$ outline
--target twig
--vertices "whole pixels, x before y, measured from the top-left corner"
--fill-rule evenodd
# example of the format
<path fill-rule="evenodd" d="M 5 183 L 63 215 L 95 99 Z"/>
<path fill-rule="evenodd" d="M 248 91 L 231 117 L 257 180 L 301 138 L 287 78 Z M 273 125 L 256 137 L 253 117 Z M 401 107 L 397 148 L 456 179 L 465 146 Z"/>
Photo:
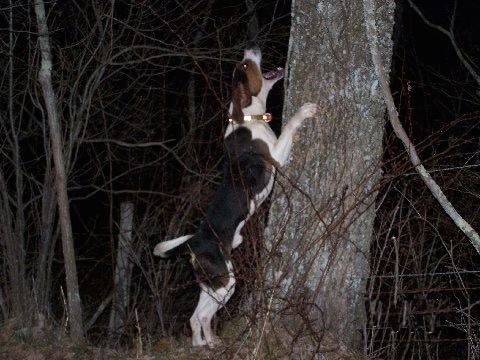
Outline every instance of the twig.
<path fill-rule="evenodd" d="M 447 214 L 449 215 L 456 225 L 468 238 L 480 255 L 480 237 L 467 221 L 464 220 L 445 196 L 441 189 L 422 164 L 420 159 L 413 144 L 409 138 L 400 122 L 388 81 L 377 43 L 378 39 L 376 35 L 376 27 L 372 0 L 364 0 L 364 13 L 368 39 L 373 63 L 387 107 L 390 122 L 396 135 L 402 142 L 416 171 Z"/>
<path fill-rule="evenodd" d="M 268 308 L 261 331 L 260 335 L 259 340 L 258 340 L 253 352 L 253 360 L 257 359 L 257 357 L 261 344 L 266 328 L 266 327 L 271 310 L 272 306 L 273 298 L 273 292 L 272 294 L 269 301 Z"/>
<path fill-rule="evenodd" d="M 113 297 L 113 292 L 111 292 L 101 303 L 98 307 L 96 311 L 90 319 L 85 325 L 85 331 L 88 331 L 95 323 L 107 307 L 111 301 Z"/>
<path fill-rule="evenodd" d="M 87 143 L 112 143 L 123 147 L 132 148 L 141 148 L 157 146 L 161 147 L 169 153 L 183 166 L 185 170 L 194 175 L 200 176 L 201 174 L 189 168 L 181 159 L 172 148 L 168 147 L 166 144 L 169 140 L 161 142 L 155 142 L 133 143 L 129 143 L 124 141 L 113 139 L 90 139 L 86 140 L 83 140 L 83 142 Z"/>
<path fill-rule="evenodd" d="M 449 31 L 444 28 L 429 21 L 420 10 L 411 0 L 407 1 L 417 14 L 418 14 L 425 24 L 432 28 L 437 30 L 441 33 L 448 37 L 459 59 L 475 80 L 480 87 L 480 74 L 477 73 L 469 61 L 466 59 L 461 50 L 458 46 L 454 36 L 454 22 L 456 11 L 456 7 L 457 3 L 455 0 L 453 12 L 450 24 Z"/>

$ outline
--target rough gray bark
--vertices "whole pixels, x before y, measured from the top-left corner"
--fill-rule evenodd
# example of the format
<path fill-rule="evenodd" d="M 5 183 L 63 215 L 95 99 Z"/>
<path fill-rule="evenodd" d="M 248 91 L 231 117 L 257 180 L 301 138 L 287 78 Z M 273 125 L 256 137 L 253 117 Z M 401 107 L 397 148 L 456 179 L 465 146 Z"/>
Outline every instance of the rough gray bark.
<path fill-rule="evenodd" d="M 385 108 L 367 44 L 366 29 L 362 2 L 340 2 L 332 0 L 296 1 L 293 5 L 284 115 L 286 121 L 306 100 L 320 104 L 320 114 L 316 120 L 305 122 L 294 147 L 291 161 L 277 176 L 276 193 L 267 233 L 271 248 L 270 279 L 274 286 L 278 311 L 287 306 L 302 314 L 301 320 L 288 318 L 288 329 L 309 329 L 320 338 L 321 345 L 332 345 L 325 340 L 333 338 L 333 345 L 344 343 L 348 348 L 359 347 L 364 320 L 363 293 L 369 270 L 369 254 L 375 210 L 374 204 L 381 172 L 380 167 Z M 392 47 L 390 39 L 392 33 L 394 0 L 376 2 L 375 12 L 379 36 L 379 46 L 384 63 L 389 67 Z"/>
<path fill-rule="evenodd" d="M 67 183 L 66 168 L 63 151 L 63 142 L 57 108 L 57 103 L 52 83 L 52 59 L 44 4 L 42 0 L 35 2 L 35 12 L 37 19 L 41 57 L 41 67 L 39 73 L 39 79 L 42 89 L 42 93 L 47 113 L 52 152 L 54 161 L 55 175 L 55 184 L 57 195 L 57 202 L 59 213 L 59 219 L 62 237 L 62 245 L 65 264 L 66 281 L 69 312 L 70 330 L 70 334 L 73 341 L 78 343 L 83 342 L 83 331 L 82 312 L 77 275 L 74 249 L 69 207 L 69 201 L 67 191 Z"/>

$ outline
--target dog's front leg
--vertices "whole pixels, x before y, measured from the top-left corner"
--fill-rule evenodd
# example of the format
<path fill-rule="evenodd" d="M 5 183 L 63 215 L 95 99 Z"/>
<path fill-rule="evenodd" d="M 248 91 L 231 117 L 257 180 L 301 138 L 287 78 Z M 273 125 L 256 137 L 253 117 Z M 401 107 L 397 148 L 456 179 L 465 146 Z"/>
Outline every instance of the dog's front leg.
<path fill-rule="evenodd" d="M 272 158 L 277 161 L 280 166 L 284 166 L 288 160 L 290 155 L 291 148 L 293 143 L 293 138 L 297 130 L 305 119 L 312 117 L 316 114 L 318 106 L 314 103 L 304 103 L 300 108 L 287 123 L 282 130 L 281 134 L 275 144 L 273 150 L 272 154 Z"/>

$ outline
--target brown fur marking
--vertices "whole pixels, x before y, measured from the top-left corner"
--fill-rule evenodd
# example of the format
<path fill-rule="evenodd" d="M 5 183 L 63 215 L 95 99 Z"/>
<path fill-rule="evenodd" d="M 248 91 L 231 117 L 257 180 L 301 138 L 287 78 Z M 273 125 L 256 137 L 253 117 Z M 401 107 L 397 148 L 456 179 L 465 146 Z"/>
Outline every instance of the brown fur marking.
<path fill-rule="evenodd" d="M 232 112 L 231 117 L 236 123 L 241 124 L 245 121 L 243 120 L 244 114 L 242 109 L 247 107 L 251 104 L 252 96 L 256 96 L 260 92 L 262 85 L 262 75 L 260 70 L 254 62 L 250 60 L 246 60 L 236 66 L 232 82 Z"/>

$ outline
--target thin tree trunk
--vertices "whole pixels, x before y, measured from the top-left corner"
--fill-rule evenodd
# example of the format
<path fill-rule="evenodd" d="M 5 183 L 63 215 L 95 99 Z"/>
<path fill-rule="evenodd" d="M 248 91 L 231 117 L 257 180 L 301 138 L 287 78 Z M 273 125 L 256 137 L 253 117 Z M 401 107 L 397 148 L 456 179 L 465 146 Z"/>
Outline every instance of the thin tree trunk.
<path fill-rule="evenodd" d="M 46 173 L 44 179 L 42 193 L 42 197 L 41 226 L 40 230 L 37 268 L 35 276 L 35 286 L 37 305 L 40 312 L 48 316 L 50 309 L 49 303 L 51 286 L 51 269 L 53 258 L 53 251 L 58 235 L 58 227 L 55 226 L 56 208 L 55 181 L 53 171 L 47 154 L 47 164 L 45 168 Z"/>
<path fill-rule="evenodd" d="M 15 62 L 13 56 L 9 56 L 8 76 L 9 80 L 9 94 L 8 92 L 9 110 L 8 114 L 9 122 L 5 121 L 5 126 L 10 125 L 10 135 L 9 142 L 12 144 L 11 153 L 12 164 L 15 170 L 15 196 L 11 196 L 14 201 L 15 205 L 11 207 L 6 182 L 0 168 L 0 190 L 4 197 L 3 202 L 4 206 L 0 206 L 0 218 L 3 237 L 5 261 L 8 267 L 9 284 L 8 293 L 11 302 L 12 312 L 10 316 L 17 318 L 23 326 L 27 326 L 32 316 L 24 309 L 32 307 L 31 299 L 28 295 L 28 290 L 25 265 L 25 243 L 24 236 L 25 232 L 24 199 L 24 176 L 21 161 L 21 154 L 18 135 L 19 133 L 14 112 L 14 68 Z M 9 48 L 12 53 L 16 43 L 14 27 L 13 8 L 12 2 L 10 0 L 9 19 Z"/>
<path fill-rule="evenodd" d="M 197 115 L 198 109 L 196 101 L 198 88 L 197 89 L 195 70 L 196 65 L 194 62 L 192 70 L 192 74 L 190 77 L 187 88 L 188 112 L 187 112 L 190 125 L 190 129 L 196 127 L 198 123 Z M 211 13 L 214 1 L 213 0 L 209 0 L 206 6 L 205 14 L 204 14 L 202 22 L 197 30 L 192 43 L 192 47 L 195 49 L 199 46 L 199 42 L 204 34 L 205 28 L 210 18 Z"/>
<path fill-rule="evenodd" d="M 11 311 L 8 315 L 9 318 L 16 318 L 22 326 L 27 326 L 32 317 L 28 315 L 25 306 L 32 306 L 28 301 L 27 290 L 25 282 L 25 274 L 24 270 L 25 262 L 23 244 L 19 235 L 13 226 L 15 223 L 8 196 L 9 192 L 6 185 L 2 169 L 0 167 L 0 230 L 3 255 L 7 269 L 6 274 L 8 274 L 7 300 L 9 301 Z"/>
<path fill-rule="evenodd" d="M 83 342 L 84 332 L 83 333 L 82 310 L 77 275 L 75 256 L 67 190 L 67 181 L 61 128 L 56 103 L 57 105 L 56 97 L 53 88 L 51 75 L 52 71 L 51 49 L 49 39 L 44 2 L 41 0 L 35 1 L 35 10 L 37 21 L 39 36 L 39 42 L 41 54 L 41 67 L 39 73 L 39 81 L 41 85 L 47 113 L 55 171 L 55 182 L 59 215 L 59 219 L 62 237 L 62 245 L 65 264 L 67 294 L 68 300 L 70 327 L 70 334 L 73 341 L 77 343 Z"/>
<path fill-rule="evenodd" d="M 121 202 L 120 221 L 120 229 L 118 237 L 118 244 L 116 264 L 114 279 L 114 289 L 112 307 L 110 314 L 109 329 L 109 336 L 112 341 L 116 340 L 124 331 L 127 320 L 127 313 L 129 302 L 130 285 L 132 264 L 128 257 L 131 252 L 131 244 L 132 240 L 134 204 L 130 202 Z"/>

